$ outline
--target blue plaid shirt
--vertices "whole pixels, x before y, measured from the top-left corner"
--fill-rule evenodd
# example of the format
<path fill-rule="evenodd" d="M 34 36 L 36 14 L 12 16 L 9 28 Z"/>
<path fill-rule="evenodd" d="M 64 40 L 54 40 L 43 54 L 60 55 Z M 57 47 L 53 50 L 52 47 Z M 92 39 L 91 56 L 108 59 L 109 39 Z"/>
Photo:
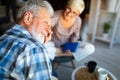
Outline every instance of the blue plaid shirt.
<path fill-rule="evenodd" d="M 0 80 L 15 80 L 13 79 L 22 80 L 51 80 L 51 72 L 52 68 L 51 67 L 51 63 L 47 55 L 47 52 L 44 46 L 39 42 L 33 38 L 27 30 L 23 27 L 17 24 L 13 26 L 13 28 L 7 31 L 0 39 Z"/>

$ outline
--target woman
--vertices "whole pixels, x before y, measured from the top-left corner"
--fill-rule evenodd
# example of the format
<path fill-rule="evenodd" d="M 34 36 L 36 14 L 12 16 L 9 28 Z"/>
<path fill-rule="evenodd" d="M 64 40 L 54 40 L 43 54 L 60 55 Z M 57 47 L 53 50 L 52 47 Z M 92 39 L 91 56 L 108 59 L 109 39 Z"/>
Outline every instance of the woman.
<path fill-rule="evenodd" d="M 70 56 L 74 54 L 71 54 L 70 50 L 67 50 L 65 53 L 67 54 L 60 54 L 62 53 L 59 49 L 60 49 L 68 42 L 75 42 L 79 39 L 80 35 L 79 37 L 81 25 L 82 22 L 80 17 L 79 16 L 83 11 L 85 7 L 84 1 L 82 0 L 68 0 L 68 1 L 64 10 L 62 10 L 56 11 L 52 17 L 52 28 L 53 26 L 52 30 L 53 32 L 52 37 L 52 41 L 56 44 L 54 45 L 58 48 L 57 52 L 58 50 L 57 55 L 60 56 L 62 55 L 63 56 L 67 55 Z M 80 42 L 79 50 L 81 53 L 82 54 L 83 52 L 83 56 L 84 57 L 80 58 L 81 59 L 94 52 L 94 46 L 91 44 L 84 42 Z"/>
<path fill-rule="evenodd" d="M 55 13 L 52 17 L 52 23 L 53 29 L 52 27 L 53 32 L 52 39 L 55 44 L 56 47 L 61 47 L 66 43 L 70 41 L 70 42 L 74 42 L 78 40 L 79 38 L 79 34 L 81 26 L 81 24 L 82 22 L 80 17 L 78 16 L 81 14 L 85 7 L 83 0 L 69 0 L 67 3 L 65 10 L 60 10 L 55 12 Z"/>

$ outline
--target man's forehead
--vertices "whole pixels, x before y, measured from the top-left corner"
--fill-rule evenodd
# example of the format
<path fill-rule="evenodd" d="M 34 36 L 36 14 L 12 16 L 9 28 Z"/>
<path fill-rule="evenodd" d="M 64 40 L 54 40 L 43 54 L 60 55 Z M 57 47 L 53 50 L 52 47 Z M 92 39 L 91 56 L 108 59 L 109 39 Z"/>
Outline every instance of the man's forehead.
<path fill-rule="evenodd" d="M 38 14 L 39 16 L 44 17 L 50 17 L 50 14 L 46 8 L 42 7 L 37 11 L 39 11 Z"/>

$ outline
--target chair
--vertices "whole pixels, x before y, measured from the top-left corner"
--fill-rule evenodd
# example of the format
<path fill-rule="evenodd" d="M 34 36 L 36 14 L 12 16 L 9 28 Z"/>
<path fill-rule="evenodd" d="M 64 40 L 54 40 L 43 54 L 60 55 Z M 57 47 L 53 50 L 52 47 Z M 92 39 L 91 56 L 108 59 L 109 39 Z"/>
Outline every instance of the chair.
<path fill-rule="evenodd" d="M 72 56 L 58 56 L 60 57 L 55 57 L 55 58 L 52 62 L 53 66 L 52 64 L 54 70 L 55 67 L 56 62 L 58 64 L 62 63 L 71 62 L 72 68 L 75 69 L 74 57 Z"/>
<path fill-rule="evenodd" d="M 15 23 L 13 22 L 9 22 L 11 23 L 5 23 L 0 26 L 0 36 L 4 34 L 4 32 L 13 27 L 14 24 L 15 26 Z"/>

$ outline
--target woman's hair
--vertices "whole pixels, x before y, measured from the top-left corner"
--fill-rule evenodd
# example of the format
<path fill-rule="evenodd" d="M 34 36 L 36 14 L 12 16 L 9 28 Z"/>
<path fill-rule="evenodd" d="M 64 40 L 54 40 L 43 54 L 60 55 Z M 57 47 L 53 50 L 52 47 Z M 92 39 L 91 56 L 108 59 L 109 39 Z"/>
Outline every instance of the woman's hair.
<path fill-rule="evenodd" d="M 52 8 L 50 4 L 46 1 L 38 0 L 29 0 L 27 1 L 22 4 L 21 5 L 18 11 L 17 19 L 19 20 L 23 18 L 23 16 L 26 11 L 30 11 L 33 15 L 33 16 L 37 16 L 38 12 L 38 10 L 42 7 L 46 8 L 49 12 L 51 8 Z M 50 12 L 52 16 L 53 13 Z M 48 8 L 48 6 L 49 6 L 49 7 Z"/>
<path fill-rule="evenodd" d="M 66 7 L 69 7 L 73 9 L 76 9 L 80 12 L 78 13 L 82 13 L 83 9 L 84 11 L 85 5 L 83 0 L 68 0 Z"/>

